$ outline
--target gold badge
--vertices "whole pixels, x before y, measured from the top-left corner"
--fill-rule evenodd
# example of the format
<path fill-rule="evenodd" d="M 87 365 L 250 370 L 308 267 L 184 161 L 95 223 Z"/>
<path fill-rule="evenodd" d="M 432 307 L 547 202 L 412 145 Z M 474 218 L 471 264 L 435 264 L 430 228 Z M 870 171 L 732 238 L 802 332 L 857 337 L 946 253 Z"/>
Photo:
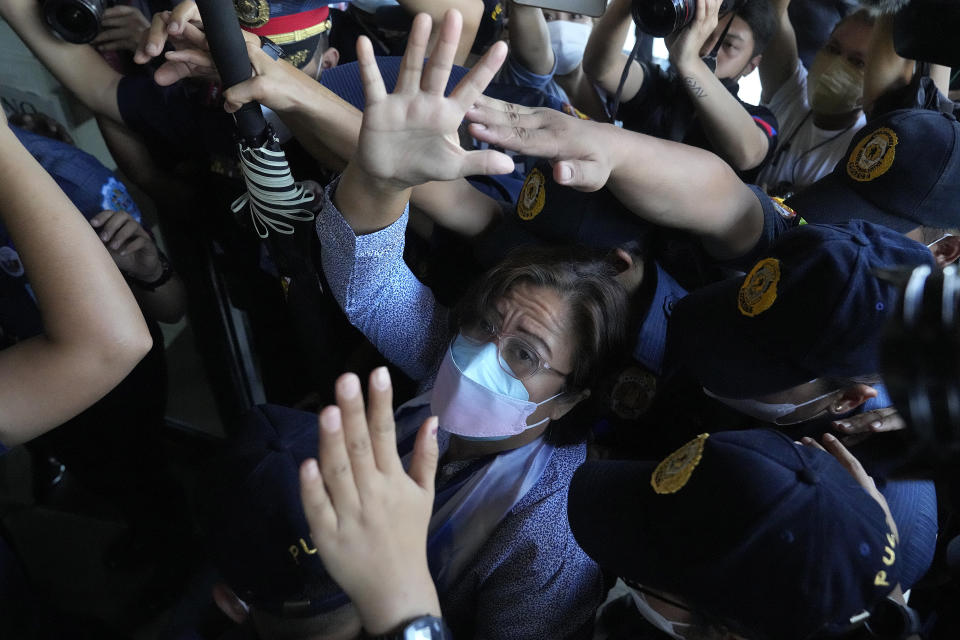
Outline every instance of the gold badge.
<path fill-rule="evenodd" d="M 270 18 L 270 11 L 268 2 L 265 0 L 233 0 L 236 14 L 242 26 L 248 28 L 257 28 L 266 24 Z"/>
<path fill-rule="evenodd" d="M 657 379 L 652 373 L 639 367 L 631 366 L 622 371 L 618 377 L 610 393 L 610 409 L 619 417 L 625 419 L 637 419 L 649 408 L 656 393 Z"/>
<path fill-rule="evenodd" d="M 747 275 L 738 293 L 738 308 L 741 314 L 750 317 L 756 316 L 770 308 L 776 299 L 777 295 L 777 285 L 780 279 L 780 262 L 774 258 L 767 258 L 757 263 Z"/>
<path fill-rule="evenodd" d="M 854 180 L 861 182 L 868 182 L 886 173 L 891 167 L 895 157 L 895 148 L 898 142 L 898 137 L 892 129 L 883 127 L 864 138 L 855 146 L 849 158 L 846 166 L 848 175 Z"/>
<path fill-rule="evenodd" d="M 709 437 L 709 433 L 703 433 L 687 443 L 664 459 L 654 470 L 651 476 L 651 486 L 657 494 L 671 494 L 677 492 L 685 486 L 702 457 L 705 441 Z"/>
<path fill-rule="evenodd" d="M 517 211 L 518 215 L 521 219 L 526 221 L 531 220 L 537 216 L 543 209 L 545 202 L 545 178 L 542 172 L 538 169 L 534 168 L 527 177 L 521 190 L 517 204 Z"/>

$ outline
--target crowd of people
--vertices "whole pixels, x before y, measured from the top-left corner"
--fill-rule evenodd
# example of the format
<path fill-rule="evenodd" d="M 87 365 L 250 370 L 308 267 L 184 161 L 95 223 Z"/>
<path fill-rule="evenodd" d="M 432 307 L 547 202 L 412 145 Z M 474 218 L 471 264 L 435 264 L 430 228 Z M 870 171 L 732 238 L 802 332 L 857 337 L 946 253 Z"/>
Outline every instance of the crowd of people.
<path fill-rule="evenodd" d="M 112 560 L 149 550 L 170 561 L 199 536 L 203 542 L 175 587 L 160 639 L 342 640 L 347 638 L 680 639 L 949 638 L 959 630 L 956 470 L 911 459 L 911 425 L 886 386 L 880 343 L 900 305 L 906 273 L 954 274 L 960 254 L 960 130 L 944 60 L 905 60 L 895 48 L 896 14 L 842 0 L 686 0 L 687 17 L 664 38 L 668 59 L 653 58 L 636 0 L 612 0 L 599 17 L 505 0 L 235 0 L 226 29 L 241 46 L 225 54 L 212 0 L 126 3 L 105 7 L 92 38 L 78 44 L 36 0 L 0 0 L 0 14 L 48 70 L 94 114 L 123 180 L 73 144 L 63 128 L 42 115 L 5 114 L 0 132 L 0 367 L 5 377 L 0 453 L 24 443 L 32 455 L 35 488 L 65 470 L 121 510 L 130 532 Z M 195 486 L 185 486 L 164 458 L 166 373 L 161 328 L 188 315 L 228 434 L 197 466 Z M 0 534 L 0 593 L 18 593 L 0 608 L 2 637 L 87 637 L 78 631 L 41 634 L 23 603 L 44 594 L 20 575 Z M 266 404 L 237 389 L 230 339 L 261 371 Z M 220 285 L 248 318 L 250 333 L 227 332 L 213 299 Z M 759 105 L 740 99 L 738 81 L 757 71 L 763 91 Z M 131 190 L 156 206 L 160 234 L 149 229 Z M 269 125 L 254 143 L 242 131 L 251 113 Z M 223 64 L 245 53 L 239 78 Z"/>

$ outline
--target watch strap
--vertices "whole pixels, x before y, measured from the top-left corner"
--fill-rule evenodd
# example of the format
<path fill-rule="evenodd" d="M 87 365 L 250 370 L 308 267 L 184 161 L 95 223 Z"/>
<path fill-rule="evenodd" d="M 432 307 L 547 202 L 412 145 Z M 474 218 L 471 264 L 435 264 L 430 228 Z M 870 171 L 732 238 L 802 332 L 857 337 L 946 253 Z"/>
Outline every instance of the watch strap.
<path fill-rule="evenodd" d="M 373 635 L 363 634 L 369 640 L 452 640 L 453 637 L 442 618 L 429 615 L 423 615 L 404 622 L 393 630 L 385 634 Z"/>

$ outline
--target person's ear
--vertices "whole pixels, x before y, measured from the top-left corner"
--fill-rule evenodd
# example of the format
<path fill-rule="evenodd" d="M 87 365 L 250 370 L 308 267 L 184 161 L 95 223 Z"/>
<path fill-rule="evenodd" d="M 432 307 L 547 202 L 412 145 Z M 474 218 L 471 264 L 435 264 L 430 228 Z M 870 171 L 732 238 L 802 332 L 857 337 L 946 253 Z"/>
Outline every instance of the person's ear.
<path fill-rule="evenodd" d="M 762 53 L 761 55 L 757 55 L 750 59 L 750 60 L 741 72 L 740 78 L 744 77 L 750 74 L 758 67 L 760 62 L 762 59 Z"/>
<path fill-rule="evenodd" d="M 212 589 L 212 596 L 219 609 L 229 618 L 234 622 L 238 624 L 244 623 L 249 616 L 249 609 L 246 603 L 238 597 L 230 587 L 223 583 L 216 583 Z"/>
<path fill-rule="evenodd" d="M 557 399 L 550 416 L 551 421 L 555 421 L 560 419 L 570 411 L 578 404 L 590 396 L 590 389 L 585 389 L 578 392 L 566 393 Z"/>
<path fill-rule="evenodd" d="M 960 256 L 960 237 L 956 236 L 947 236 L 928 247 L 934 256 L 938 266 L 942 268 L 956 261 Z"/>
<path fill-rule="evenodd" d="M 328 47 L 324 52 L 321 58 L 320 67 L 321 71 L 335 67 L 339 63 L 340 53 L 338 49 L 334 47 Z"/>
<path fill-rule="evenodd" d="M 839 397 L 832 398 L 827 410 L 834 415 L 840 415 L 848 413 L 859 407 L 869 400 L 878 396 L 877 389 L 865 384 L 858 383 L 848 386 L 841 390 Z"/>

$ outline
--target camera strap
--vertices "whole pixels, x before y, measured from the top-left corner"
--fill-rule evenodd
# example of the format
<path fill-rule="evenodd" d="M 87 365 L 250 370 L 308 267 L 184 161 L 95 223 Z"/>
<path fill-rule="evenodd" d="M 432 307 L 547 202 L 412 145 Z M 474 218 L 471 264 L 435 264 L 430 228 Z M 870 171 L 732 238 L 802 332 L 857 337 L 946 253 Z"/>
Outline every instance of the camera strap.
<path fill-rule="evenodd" d="M 736 11 L 730 13 L 729 18 L 721 34 L 710 53 L 708 55 L 701 58 L 712 73 L 716 74 L 717 56 L 719 51 L 731 26 L 733 20 L 736 15 Z"/>

